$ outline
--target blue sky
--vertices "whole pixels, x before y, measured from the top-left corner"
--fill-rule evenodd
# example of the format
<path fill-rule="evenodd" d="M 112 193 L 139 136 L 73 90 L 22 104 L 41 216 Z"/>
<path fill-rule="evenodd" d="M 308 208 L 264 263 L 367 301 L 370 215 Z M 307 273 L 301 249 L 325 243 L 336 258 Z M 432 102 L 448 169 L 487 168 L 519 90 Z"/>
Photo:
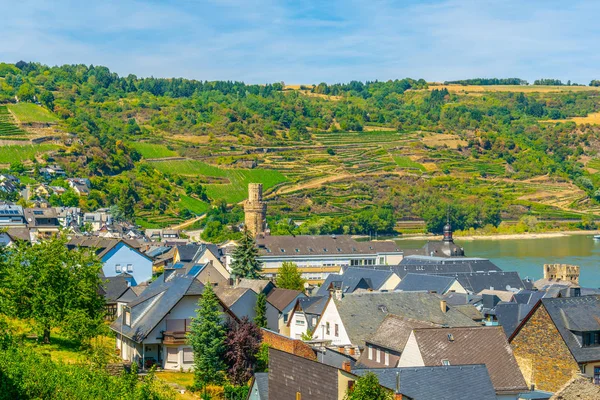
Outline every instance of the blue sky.
<path fill-rule="evenodd" d="M 176 76 L 206 80 L 241 80 L 251 83 L 282 81 L 289 83 L 345 82 L 352 80 L 383 80 L 408 77 L 437 81 L 476 77 L 519 77 L 532 81 L 539 77 L 556 78 L 587 84 L 592 79 L 600 79 L 600 1 L 509 0 L 430 0 L 426 1 L 342 0 L 250 0 L 120 1 L 0 0 L 0 8 L 5 12 L 0 18 L 0 61 L 15 62 L 21 59 L 52 65 L 70 63 L 105 65 L 122 75 L 169 77 Z"/>

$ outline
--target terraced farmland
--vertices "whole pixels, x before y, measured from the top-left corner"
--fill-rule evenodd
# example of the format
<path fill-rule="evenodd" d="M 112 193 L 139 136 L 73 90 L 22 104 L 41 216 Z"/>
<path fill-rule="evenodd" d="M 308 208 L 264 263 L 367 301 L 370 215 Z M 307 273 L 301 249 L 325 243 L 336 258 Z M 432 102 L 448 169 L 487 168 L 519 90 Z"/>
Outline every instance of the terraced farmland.
<path fill-rule="evenodd" d="M 12 116 L 8 110 L 7 105 L 0 105 L 0 137 L 5 136 L 14 136 L 25 135 L 27 132 L 19 128 L 15 123 Z"/>
<path fill-rule="evenodd" d="M 24 145 L 12 145 L 0 147 L 0 164 L 7 164 L 15 162 L 20 162 L 31 159 L 39 153 L 42 153 L 58 149 L 59 146 L 52 144 L 26 144 Z"/>
<path fill-rule="evenodd" d="M 263 183 L 264 189 L 267 190 L 288 180 L 280 171 L 261 169 L 236 169 L 220 168 L 195 160 L 175 160 L 170 161 L 153 162 L 153 164 L 159 171 L 176 175 L 191 176 L 203 176 L 209 178 L 218 178 L 223 179 L 224 183 L 214 184 L 206 184 L 205 186 L 208 196 L 212 199 L 223 199 L 230 203 L 237 203 L 246 199 L 248 183 L 254 182 Z"/>
<path fill-rule="evenodd" d="M 145 142 L 131 142 L 132 147 L 140 153 L 144 159 L 160 158 L 175 157 L 179 155 L 175 150 L 170 150 L 167 146 L 160 144 Z"/>

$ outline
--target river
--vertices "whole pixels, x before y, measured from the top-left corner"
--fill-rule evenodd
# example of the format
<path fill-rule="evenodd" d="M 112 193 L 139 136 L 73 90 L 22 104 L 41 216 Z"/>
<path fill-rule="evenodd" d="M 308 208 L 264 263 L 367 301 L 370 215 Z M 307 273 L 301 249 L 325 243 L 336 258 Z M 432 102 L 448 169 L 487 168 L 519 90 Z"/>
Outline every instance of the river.
<path fill-rule="evenodd" d="M 543 265 L 550 263 L 570 264 L 580 266 L 581 270 L 580 285 L 584 287 L 595 288 L 600 288 L 600 241 L 594 241 L 592 235 L 572 235 L 562 237 L 529 239 L 478 240 L 468 241 L 461 241 L 459 237 L 454 243 L 464 248 L 466 257 L 479 257 L 489 259 L 505 271 L 518 271 L 522 279 L 527 277 L 538 279 L 543 277 Z M 398 240 L 400 248 L 408 249 L 421 248 L 426 241 L 410 240 Z"/>

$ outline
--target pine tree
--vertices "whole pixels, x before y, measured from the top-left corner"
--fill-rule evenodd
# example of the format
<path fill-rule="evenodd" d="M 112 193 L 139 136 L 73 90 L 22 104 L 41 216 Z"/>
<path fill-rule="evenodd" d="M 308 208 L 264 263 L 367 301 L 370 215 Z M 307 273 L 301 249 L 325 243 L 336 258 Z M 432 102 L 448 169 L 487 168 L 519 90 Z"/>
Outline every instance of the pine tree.
<path fill-rule="evenodd" d="M 261 264 L 258 260 L 258 251 L 256 247 L 255 242 L 249 231 L 245 230 L 238 246 L 235 250 L 233 254 L 232 271 L 232 275 L 238 278 L 258 279 L 262 270 Z"/>
<path fill-rule="evenodd" d="M 370 372 L 358 379 L 352 389 L 349 389 L 345 400 L 392 400 L 392 392 L 379 384 L 378 378 L 374 373 Z"/>
<path fill-rule="evenodd" d="M 257 298 L 255 309 L 256 314 L 254 320 L 255 324 L 260 328 L 264 328 L 267 326 L 266 309 L 266 296 L 264 293 L 260 293 Z"/>
<path fill-rule="evenodd" d="M 223 359 L 225 352 L 225 343 L 226 331 L 222 321 L 221 313 L 219 305 L 219 301 L 210 283 L 206 284 L 201 298 L 198 303 L 197 317 L 193 319 L 189 336 L 189 341 L 192 346 L 194 354 L 194 359 L 195 387 L 202 388 L 209 384 L 221 384 L 224 379 L 224 371 L 227 369 Z"/>
<path fill-rule="evenodd" d="M 304 291 L 304 287 L 305 279 L 303 279 L 300 271 L 295 263 L 288 262 L 284 262 L 280 268 L 277 273 L 277 277 L 276 281 L 277 287 L 287 289 Z"/>

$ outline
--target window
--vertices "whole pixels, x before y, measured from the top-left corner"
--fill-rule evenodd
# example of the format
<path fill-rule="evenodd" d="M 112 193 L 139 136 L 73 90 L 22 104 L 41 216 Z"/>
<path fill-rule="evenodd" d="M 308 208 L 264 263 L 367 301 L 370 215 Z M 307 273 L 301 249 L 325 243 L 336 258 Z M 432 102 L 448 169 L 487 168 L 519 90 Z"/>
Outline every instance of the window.
<path fill-rule="evenodd" d="M 133 272 L 133 265 L 131 264 L 127 264 L 127 272 Z"/>
<path fill-rule="evenodd" d="M 284 323 L 287 323 L 288 318 L 289 314 L 285 314 L 283 315 Z"/>
<path fill-rule="evenodd" d="M 368 359 L 371 360 L 373 359 L 373 349 L 370 345 L 368 348 Z"/>
<path fill-rule="evenodd" d="M 283 253 L 285 253 L 285 249 L 281 249 L 279 250 Z"/>
<path fill-rule="evenodd" d="M 297 319 L 296 321 L 296 325 L 302 326 L 305 325 L 305 321 L 300 319 Z"/>
<path fill-rule="evenodd" d="M 116 273 L 120 273 L 122 272 L 122 268 L 120 264 L 116 264 L 115 267 L 115 269 Z"/>
<path fill-rule="evenodd" d="M 446 359 L 442 360 L 442 365 L 445 366 L 450 366 L 450 364 L 449 360 L 444 360 Z"/>
<path fill-rule="evenodd" d="M 326 334 L 329 335 L 330 333 L 330 323 L 328 322 L 326 322 Z"/>
<path fill-rule="evenodd" d="M 316 317 L 312 317 L 312 324 L 313 326 L 316 325 L 317 321 L 317 318 Z"/>
<path fill-rule="evenodd" d="M 131 326 L 131 311 L 129 307 L 125 307 L 123 311 L 123 324 L 126 326 Z"/>
<path fill-rule="evenodd" d="M 593 331 L 591 332 L 583 332 L 583 347 L 587 347 L 596 346 L 600 345 L 600 331 Z"/>
<path fill-rule="evenodd" d="M 335 323 L 334 330 L 335 337 L 339 337 L 339 326 L 340 325 L 336 324 Z"/>
<path fill-rule="evenodd" d="M 194 360 L 194 354 L 192 348 L 184 348 L 183 351 L 183 362 L 186 363 L 192 363 Z"/>
<path fill-rule="evenodd" d="M 172 363 L 177 363 L 178 361 L 178 349 L 175 347 L 167 347 L 167 362 Z"/>
<path fill-rule="evenodd" d="M 600 367 L 594 367 L 594 384 L 599 385 L 600 385 Z"/>
<path fill-rule="evenodd" d="M 376 359 L 377 363 L 380 363 L 381 361 L 381 351 L 378 349 L 374 350 L 376 351 Z"/>
<path fill-rule="evenodd" d="M 295 252 L 299 253 L 300 250 L 299 249 L 295 249 Z"/>
<path fill-rule="evenodd" d="M 379 260 L 379 264 L 382 265 L 384 264 L 384 257 L 380 257 Z"/>

